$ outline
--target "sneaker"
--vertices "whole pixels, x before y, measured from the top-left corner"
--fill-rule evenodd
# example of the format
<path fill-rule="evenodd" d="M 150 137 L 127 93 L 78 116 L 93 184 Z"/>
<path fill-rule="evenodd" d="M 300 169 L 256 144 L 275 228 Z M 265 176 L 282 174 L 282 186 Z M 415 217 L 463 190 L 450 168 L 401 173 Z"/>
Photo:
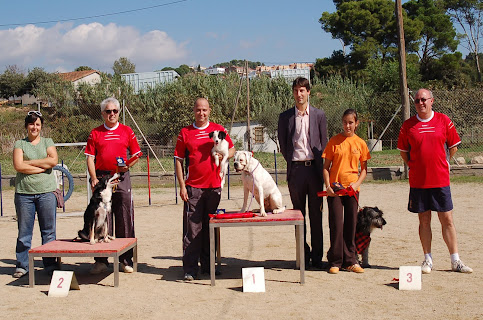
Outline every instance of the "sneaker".
<path fill-rule="evenodd" d="M 329 273 L 332 274 L 337 274 L 339 271 L 339 267 L 332 267 L 329 269 Z"/>
<path fill-rule="evenodd" d="M 90 274 L 98 274 L 106 272 L 108 270 L 108 266 L 105 263 L 101 262 L 95 262 L 95 263 L 91 270 L 90 269 Z"/>
<path fill-rule="evenodd" d="M 464 273 L 472 273 L 473 271 L 470 267 L 466 266 L 461 260 L 457 260 L 452 262 L 452 271 Z"/>
<path fill-rule="evenodd" d="M 28 271 L 22 268 L 16 268 L 15 272 L 12 275 L 13 278 L 20 278 L 24 276 L 28 273 Z"/>
<path fill-rule="evenodd" d="M 432 269 L 432 262 L 428 261 L 429 260 L 424 260 L 421 267 L 422 274 L 427 274 L 431 273 Z"/>
<path fill-rule="evenodd" d="M 125 273 L 133 273 L 134 271 L 133 267 L 128 265 L 123 264 L 125 263 L 120 263 L 120 270 Z"/>
<path fill-rule="evenodd" d="M 355 265 L 352 265 L 346 268 L 347 270 L 348 271 L 358 273 L 364 273 L 364 269 L 358 264 L 353 264 Z"/>
<path fill-rule="evenodd" d="M 188 273 L 185 273 L 183 280 L 186 281 L 192 281 L 194 280 L 194 276 Z"/>

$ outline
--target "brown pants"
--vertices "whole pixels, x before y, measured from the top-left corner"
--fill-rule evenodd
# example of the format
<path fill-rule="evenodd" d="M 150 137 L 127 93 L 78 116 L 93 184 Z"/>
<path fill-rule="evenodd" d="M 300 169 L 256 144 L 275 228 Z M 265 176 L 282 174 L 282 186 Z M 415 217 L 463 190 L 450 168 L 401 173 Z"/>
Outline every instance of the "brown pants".
<path fill-rule="evenodd" d="M 346 267 L 357 263 L 355 242 L 354 238 L 356 229 L 358 208 L 358 202 L 355 197 L 345 196 L 338 196 L 334 197 L 327 197 L 329 213 L 330 243 L 330 248 L 327 254 L 330 267 Z M 360 195 L 357 192 L 357 197 Z"/>

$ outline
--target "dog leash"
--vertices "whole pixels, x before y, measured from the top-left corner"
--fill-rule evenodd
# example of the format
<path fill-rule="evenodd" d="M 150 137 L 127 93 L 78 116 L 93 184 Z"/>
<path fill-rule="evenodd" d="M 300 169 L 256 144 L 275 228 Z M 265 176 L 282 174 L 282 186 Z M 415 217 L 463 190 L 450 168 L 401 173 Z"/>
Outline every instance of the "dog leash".
<path fill-rule="evenodd" d="M 351 187 L 353 186 L 348 186 L 348 187 L 344 189 L 340 189 L 334 192 L 338 195 L 341 196 L 353 196 L 356 200 L 359 210 L 362 209 L 359 203 L 357 195 L 357 191 L 356 191 Z M 317 196 L 320 197 L 328 196 L 327 191 L 322 191 L 317 193 Z"/>

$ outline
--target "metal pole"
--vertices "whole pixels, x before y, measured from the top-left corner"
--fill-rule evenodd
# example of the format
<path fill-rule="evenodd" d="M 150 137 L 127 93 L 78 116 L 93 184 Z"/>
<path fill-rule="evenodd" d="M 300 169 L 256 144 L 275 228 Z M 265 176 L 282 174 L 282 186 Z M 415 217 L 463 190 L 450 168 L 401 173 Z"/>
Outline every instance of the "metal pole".
<path fill-rule="evenodd" d="M 149 149 L 147 152 L 147 164 L 148 182 L 148 192 L 149 206 L 151 206 L 151 192 L 150 175 L 150 168 L 149 153 Z"/>
<path fill-rule="evenodd" d="M 62 179 L 62 194 L 64 198 L 65 196 L 65 192 L 64 181 L 65 183 L 64 178 L 64 174 L 62 171 L 61 175 Z M 61 164 L 64 169 L 64 162 L 62 159 Z M 63 211 L 65 214 L 65 203 L 64 201 Z"/>
<path fill-rule="evenodd" d="M 230 198 L 230 171 L 229 162 L 227 165 L 227 183 L 228 201 Z"/>
<path fill-rule="evenodd" d="M 277 169 L 277 165 L 276 150 L 274 150 L 274 156 L 275 172 L 275 180 L 277 187 L 278 185 L 278 178 Z"/>

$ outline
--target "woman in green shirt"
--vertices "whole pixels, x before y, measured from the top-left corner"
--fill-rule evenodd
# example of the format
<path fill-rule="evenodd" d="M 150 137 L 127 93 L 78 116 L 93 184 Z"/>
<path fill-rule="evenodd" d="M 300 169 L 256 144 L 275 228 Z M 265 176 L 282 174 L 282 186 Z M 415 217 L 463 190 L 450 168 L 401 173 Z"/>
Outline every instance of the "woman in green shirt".
<path fill-rule="evenodd" d="M 56 188 L 56 181 L 52 169 L 58 162 L 57 152 L 52 139 L 41 137 L 40 133 L 44 120 L 41 113 L 37 111 L 29 111 L 25 119 L 25 127 L 27 131 L 27 137 L 14 143 L 13 164 L 17 173 L 15 181 L 15 204 L 18 226 L 18 235 L 16 247 L 16 269 L 13 275 L 14 278 L 19 278 L 28 273 L 28 252 L 31 247 L 32 236 L 36 212 L 41 232 L 42 244 L 50 242 L 56 239 L 56 198 L 53 192 Z M 43 258 L 44 268 L 49 272 L 53 272 L 57 265 L 54 257 Z"/>

